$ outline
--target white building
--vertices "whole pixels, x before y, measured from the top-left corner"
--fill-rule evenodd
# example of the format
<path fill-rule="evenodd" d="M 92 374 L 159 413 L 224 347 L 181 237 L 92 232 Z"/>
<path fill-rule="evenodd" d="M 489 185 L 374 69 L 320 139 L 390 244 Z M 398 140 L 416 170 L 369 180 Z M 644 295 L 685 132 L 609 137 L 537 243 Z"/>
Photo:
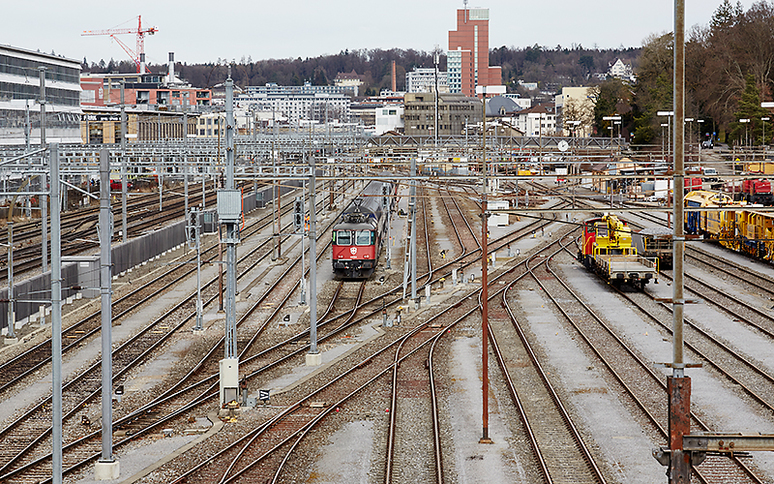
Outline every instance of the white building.
<path fill-rule="evenodd" d="M 523 98 L 518 94 L 513 93 L 509 94 L 502 94 L 502 96 L 512 100 L 522 109 L 529 109 L 532 105 L 532 100 L 529 98 Z"/>
<path fill-rule="evenodd" d="M 555 113 L 540 105 L 532 108 L 521 111 L 513 118 L 512 123 L 516 128 L 525 133 L 525 136 L 530 136 L 534 137 L 541 136 L 552 136 L 557 132 L 556 121 L 556 117 Z"/>
<path fill-rule="evenodd" d="M 617 61 L 610 67 L 609 72 L 609 76 L 620 79 L 635 81 L 635 78 L 632 67 L 630 64 L 624 64 L 621 59 L 617 59 Z"/>
<path fill-rule="evenodd" d="M 375 109 L 375 119 L 376 119 L 374 135 L 378 136 L 390 131 L 402 130 L 404 126 L 404 107 L 401 105 L 386 105 Z"/>
<path fill-rule="evenodd" d="M 352 89 L 341 86 L 314 86 L 308 83 L 302 86 L 280 86 L 270 83 L 265 86 L 253 86 L 247 87 L 244 93 L 234 97 L 235 108 L 250 109 L 272 113 L 275 119 L 281 117 L 286 118 L 291 124 L 295 124 L 302 120 L 314 120 L 322 122 L 336 120 L 344 122 L 349 120 L 351 97 L 344 92 Z"/>
<path fill-rule="evenodd" d="M 436 72 L 435 68 L 419 68 L 415 67 L 413 71 L 406 73 L 406 92 L 414 93 L 429 92 L 435 91 L 435 74 Z M 438 71 L 438 91 L 442 93 L 449 93 L 448 73 L 444 72 Z"/>
<path fill-rule="evenodd" d="M 81 143 L 80 121 L 82 112 L 80 106 L 80 63 L 75 60 L 0 44 L 0 144 L 24 144 L 27 138 L 25 134 L 28 112 L 31 128 L 29 138 L 31 143 L 40 143 L 40 127 L 40 67 L 45 67 L 46 109 L 46 142 Z"/>
<path fill-rule="evenodd" d="M 470 57 L 470 51 L 466 50 L 464 51 L 461 49 L 447 51 L 447 80 L 450 93 L 462 93 L 462 72 L 463 56 Z"/>

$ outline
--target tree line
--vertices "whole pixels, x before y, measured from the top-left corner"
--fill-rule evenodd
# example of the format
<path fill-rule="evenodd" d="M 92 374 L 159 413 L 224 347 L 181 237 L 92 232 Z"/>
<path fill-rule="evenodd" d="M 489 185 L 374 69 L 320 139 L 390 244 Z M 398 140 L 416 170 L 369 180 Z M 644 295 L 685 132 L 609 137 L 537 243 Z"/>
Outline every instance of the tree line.
<path fill-rule="evenodd" d="M 686 124 L 686 141 L 693 142 L 713 136 L 720 140 L 739 145 L 757 145 L 762 143 L 765 130 L 768 145 L 774 132 L 771 122 L 762 119 L 770 116 L 768 110 L 761 108 L 761 102 L 771 100 L 774 86 L 774 5 L 765 0 L 756 2 L 746 12 L 740 2 L 732 4 L 730 0 L 724 0 L 714 13 L 708 26 L 695 26 L 687 33 L 685 50 L 686 116 L 695 120 Z M 633 84 L 610 79 L 599 86 L 598 100 L 595 110 L 595 126 L 598 133 L 607 133 L 608 123 L 603 117 L 615 113 L 623 116 L 626 134 L 639 144 L 659 143 L 666 134 L 661 123 L 669 123 L 666 117 L 657 115 L 658 111 L 673 111 L 673 60 L 674 42 L 672 33 L 661 35 L 651 35 L 644 43 L 636 64 L 637 81 Z"/>
<path fill-rule="evenodd" d="M 305 81 L 317 85 L 330 85 L 338 73 L 349 73 L 354 70 L 363 80 L 362 95 L 373 95 L 391 87 L 392 61 L 396 63 L 396 83 L 399 90 L 405 89 L 405 74 L 417 67 L 433 67 L 433 53 L 409 49 L 359 49 L 311 58 L 253 60 L 244 58 L 237 62 L 230 62 L 220 59 L 214 62 L 201 64 L 176 63 L 176 73 L 196 87 L 207 88 L 214 86 L 226 79 L 228 65 L 232 65 L 232 78 L 237 86 L 260 86 L 270 82 L 282 85 L 302 85 Z M 553 48 L 534 45 L 523 48 L 501 46 L 490 51 L 490 66 L 502 66 L 503 82 L 510 92 L 524 92 L 518 81 L 537 82 L 541 90 L 555 92 L 565 86 L 589 85 L 599 83 L 594 74 L 607 72 L 610 65 L 620 58 L 628 64 L 635 62 L 640 48 L 596 49 L 574 45 L 568 48 L 559 45 Z M 88 73 L 134 72 L 136 68 L 134 62 L 109 60 L 89 63 L 84 58 L 81 70 Z M 166 65 L 148 65 L 152 72 L 166 73 Z M 441 52 L 439 69 L 446 70 L 446 56 Z"/>

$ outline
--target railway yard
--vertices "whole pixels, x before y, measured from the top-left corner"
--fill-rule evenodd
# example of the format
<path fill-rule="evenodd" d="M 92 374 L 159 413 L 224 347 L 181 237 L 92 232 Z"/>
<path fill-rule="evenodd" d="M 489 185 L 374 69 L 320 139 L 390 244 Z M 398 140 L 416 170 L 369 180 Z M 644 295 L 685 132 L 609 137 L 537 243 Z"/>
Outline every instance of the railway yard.
<path fill-rule="evenodd" d="M 307 365 L 310 342 L 309 294 L 301 290 L 310 266 L 309 248 L 293 230 L 293 200 L 306 195 L 303 188 L 289 187 L 280 200 L 244 213 L 237 259 L 236 319 L 240 388 L 239 405 L 219 408 L 219 362 L 223 357 L 225 316 L 218 298 L 219 256 L 217 233 L 201 235 L 203 330 L 196 331 L 196 251 L 183 243 L 115 276 L 112 283 L 113 409 L 112 443 L 123 483 L 360 482 L 448 482 L 653 483 L 664 479 L 666 469 L 652 455 L 653 449 L 666 445 L 669 436 L 666 380 L 672 345 L 672 268 L 663 266 L 655 283 L 624 285 L 602 279 L 578 260 L 585 220 L 610 211 L 634 230 L 667 228 L 667 209 L 657 203 L 613 201 L 585 186 L 557 182 L 553 175 L 501 180 L 496 195 L 516 202 L 525 212 L 506 214 L 507 223 L 488 227 L 488 389 L 486 434 L 482 440 L 482 251 L 481 182 L 426 177 L 416 189 L 416 218 L 411 228 L 411 188 L 404 177 L 363 171 L 316 182 L 316 300 L 320 365 Z M 708 241 L 690 240 L 685 251 L 685 350 L 692 384 L 691 431 L 774 434 L 774 266 Z M 51 324 L 30 317 L 0 351 L 0 483 L 52 482 Z M 63 313 L 63 482 L 91 484 L 101 448 L 100 299 L 73 296 Z M 343 245 L 338 215 L 377 178 L 392 184 L 387 232 L 372 276 L 359 280 L 334 275 L 333 245 Z M 692 478 L 705 483 L 774 483 L 774 457 L 769 453 L 741 453 L 709 454 L 692 468 Z M 137 195 L 128 206 L 130 239 L 184 218 L 183 199 L 172 190 L 162 207 L 156 193 Z M 62 236 L 72 254 L 94 253 L 96 210 L 83 208 L 63 214 Z M 29 252 L 15 255 L 18 273 L 39 271 L 40 224 L 16 221 L 14 234 Z M 407 254 L 414 231 L 417 303 L 412 300 Z M 207 184 L 205 204 L 215 204 L 215 190 Z"/>

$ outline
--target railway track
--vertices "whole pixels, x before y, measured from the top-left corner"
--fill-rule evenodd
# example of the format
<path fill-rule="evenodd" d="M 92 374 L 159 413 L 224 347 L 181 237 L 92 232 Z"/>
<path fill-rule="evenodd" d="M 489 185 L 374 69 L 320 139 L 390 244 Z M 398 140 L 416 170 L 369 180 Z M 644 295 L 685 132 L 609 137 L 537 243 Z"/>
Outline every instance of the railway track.
<path fill-rule="evenodd" d="M 548 280 L 552 282 L 557 281 L 574 300 L 581 304 L 592 318 L 577 318 L 578 308 L 560 302 L 571 298 L 567 296 L 557 296 L 546 290 L 559 308 L 568 306 L 560 310 L 568 321 L 573 320 L 573 327 L 594 353 L 604 362 L 604 366 L 616 374 L 615 379 L 643 413 L 650 425 L 655 426 L 664 442 L 668 439 L 663 422 L 667 422 L 666 407 L 666 384 L 664 376 L 654 371 L 650 362 L 641 356 L 618 333 L 622 329 L 616 329 L 582 302 L 582 298 L 573 292 L 567 283 L 562 281 L 563 277 L 551 268 L 550 263 L 545 266 L 551 275 L 538 282 L 545 288 Z M 722 456 L 708 456 L 704 464 L 694 468 L 695 476 L 702 482 L 717 482 L 717 479 L 730 479 L 734 482 L 763 482 L 739 456 L 730 460 Z M 643 292 L 626 292 L 616 289 L 616 293 L 629 302 L 647 317 L 652 324 L 656 325 L 667 334 L 671 333 L 671 319 L 666 323 L 662 321 L 667 318 L 656 316 L 652 309 L 648 310 L 641 300 L 647 300 L 652 307 L 655 303 L 655 297 Z M 704 422 L 696 413 L 692 413 L 693 427 L 706 432 L 714 431 L 710 425 Z M 697 361 L 713 362 L 707 353 L 697 352 L 695 346 L 688 340 L 685 345 L 694 352 Z M 666 304 L 658 303 L 662 310 L 671 318 L 670 309 Z M 584 329 L 582 324 L 587 324 L 593 318 L 597 326 Z M 725 372 L 724 377 L 729 378 L 737 384 L 742 383 Z M 628 329 L 642 333 L 642 327 Z M 573 257 L 573 253 L 564 247 L 568 256 Z M 687 319 L 686 324 L 693 329 L 693 323 Z M 616 342 L 604 342 L 603 336 Z M 612 350 L 607 356 L 601 356 Z"/>

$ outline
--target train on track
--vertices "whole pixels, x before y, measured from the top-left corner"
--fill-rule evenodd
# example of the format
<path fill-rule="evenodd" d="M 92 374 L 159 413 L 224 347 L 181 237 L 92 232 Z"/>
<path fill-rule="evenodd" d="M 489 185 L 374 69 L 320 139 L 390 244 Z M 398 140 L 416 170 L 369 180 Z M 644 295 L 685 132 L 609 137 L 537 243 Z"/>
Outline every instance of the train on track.
<path fill-rule="evenodd" d="M 736 201 L 745 201 L 751 204 L 760 204 L 768 206 L 774 205 L 774 195 L 772 191 L 771 181 L 764 179 L 745 179 L 743 180 L 735 180 L 727 182 L 723 186 L 724 193 Z"/>
<path fill-rule="evenodd" d="M 657 281 L 658 275 L 658 258 L 646 258 L 637 254 L 637 249 L 633 244 L 632 239 L 631 228 L 614 215 L 606 215 L 585 220 L 583 224 L 583 233 L 578 258 L 588 269 L 593 271 L 609 283 L 618 286 L 626 284 L 636 286 L 643 290 L 649 281 Z"/>
<path fill-rule="evenodd" d="M 388 181 L 373 180 L 366 186 L 361 195 L 354 199 L 341 214 L 340 221 L 333 226 L 332 263 L 334 275 L 339 278 L 365 279 L 371 276 L 376 268 L 381 247 L 386 234 L 389 215 L 394 203 L 396 186 Z"/>
<path fill-rule="evenodd" d="M 673 265 L 673 248 L 672 244 L 673 230 L 663 227 L 648 227 L 632 233 L 632 240 L 636 248 L 639 255 L 649 259 L 657 258 L 659 270 L 667 269 L 671 269 Z"/>
<path fill-rule="evenodd" d="M 695 235 L 700 235 L 707 239 L 717 241 L 720 245 L 737 252 L 770 262 L 774 260 L 774 213 L 761 211 L 759 206 L 750 205 L 743 201 L 735 201 L 729 195 L 706 191 L 694 191 L 685 196 L 685 207 L 703 208 L 710 209 L 705 211 L 686 211 L 685 218 L 685 233 Z M 716 210 L 725 207 L 734 210 Z"/>

